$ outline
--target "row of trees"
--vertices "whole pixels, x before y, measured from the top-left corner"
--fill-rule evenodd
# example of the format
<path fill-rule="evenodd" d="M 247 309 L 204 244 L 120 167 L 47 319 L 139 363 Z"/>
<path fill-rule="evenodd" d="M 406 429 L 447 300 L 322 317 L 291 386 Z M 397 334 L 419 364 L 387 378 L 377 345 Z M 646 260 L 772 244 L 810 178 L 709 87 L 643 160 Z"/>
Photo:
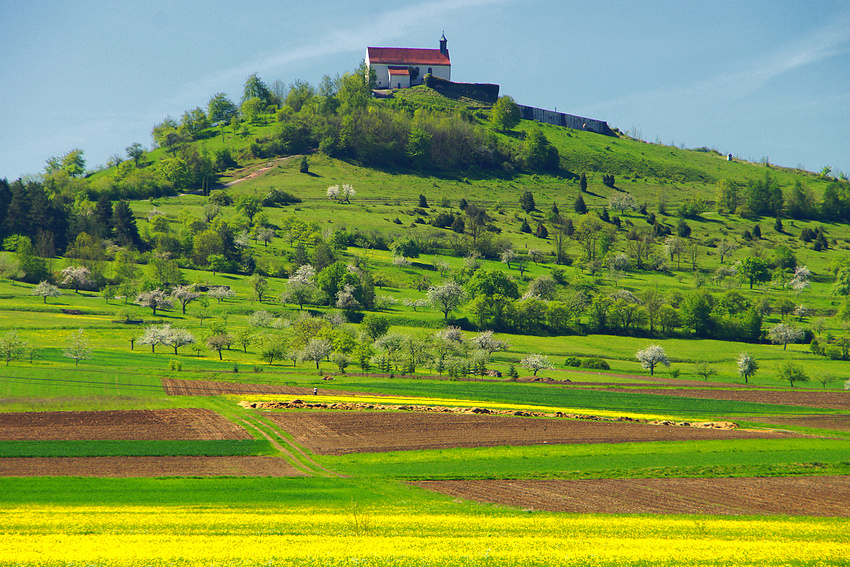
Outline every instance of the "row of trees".
<path fill-rule="evenodd" d="M 833 181 L 825 187 L 822 199 L 818 202 L 813 191 L 797 180 L 791 188 L 784 192 L 776 179 L 766 172 L 764 178 L 743 184 L 728 180 L 717 181 L 715 208 L 721 214 L 737 214 L 745 218 L 754 218 L 762 216 L 781 217 L 787 216 L 794 219 L 850 222 L 850 185 L 845 181 Z"/>

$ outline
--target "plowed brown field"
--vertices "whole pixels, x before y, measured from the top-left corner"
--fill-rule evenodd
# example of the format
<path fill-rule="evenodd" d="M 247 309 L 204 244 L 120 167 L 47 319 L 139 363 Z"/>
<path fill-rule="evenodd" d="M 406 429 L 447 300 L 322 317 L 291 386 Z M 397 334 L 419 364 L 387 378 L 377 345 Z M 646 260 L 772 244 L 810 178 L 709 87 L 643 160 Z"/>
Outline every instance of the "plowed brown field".
<path fill-rule="evenodd" d="M 72 476 L 95 477 L 156 477 L 179 476 L 248 476 L 281 477 L 304 476 L 306 474 L 289 465 L 284 459 L 275 457 L 248 456 L 209 457 L 201 456 L 163 456 L 159 457 L 93 457 L 71 458 L 10 458 L 0 459 L 0 476 Z"/>
<path fill-rule="evenodd" d="M 209 396 L 230 395 L 284 394 L 290 394 L 300 396 L 313 395 L 313 387 L 295 387 L 259 384 L 249 384 L 192 380 L 178 380 L 167 378 L 162 378 L 162 383 L 167 395 Z M 355 395 L 359 394 L 354 392 L 348 392 L 319 388 L 323 394 Z"/>
<path fill-rule="evenodd" d="M 296 441 L 315 453 L 333 455 L 361 452 L 376 452 L 512 445 L 595 443 L 616 443 L 642 441 L 668 441 L 714 439 L 778 438 L 783 434 L 756 431 L 705 429 L 657 425 L 645 423 L 558 419 L 545 419 L 505 416 L 441 413 L 353 411 L 349 412 L 297 411 L 293 412 L 270 412 L 265 415 L 292 435 Z"/>
<path fill-rule="evenodd" d="M 695 389 L 690 388 L 662 389 L 645 388 L 633 389 L 625 387 L 619 388 L 589 388 L 598 391 L 634 392 L 648 394 L 719 400 L 741 401 L 761 403 L 843 410 L 850 411 L 850 392 L 840 391 L 828 391 L 824 392 L 814 391 L 741 390 Z"/>
<path fill-rule="evenodd" d="M 412 484 L 454 497 L 521 508 L 561 512 L 585 513 L 698 514 L 738 515 L 789 515 L 850 517 L 850 476 L 820 476 L 815 477 L 767 478 L 615 479 L 601 480 L 482 480 L 460 481 L 421 481 Z"/>
<path fill-rule="evenodd" d="M 850 415 L 815 415 L 811 416 L 787 417 L 762 417 L 764 416 L 740 418 L 744 421 L 748 421 L 775 425 L 780 427 L 785 426 L 793 426 L 822 429 L 850 432 Z"/>
<path fill-rule="evenodd" d="M 157 410 L 91 411 L 0 413 L 0 440 L 199 440 L 248 439 L 252 438 L 245 430 L 211 410 L 201 409 L 163 409 Z"/>

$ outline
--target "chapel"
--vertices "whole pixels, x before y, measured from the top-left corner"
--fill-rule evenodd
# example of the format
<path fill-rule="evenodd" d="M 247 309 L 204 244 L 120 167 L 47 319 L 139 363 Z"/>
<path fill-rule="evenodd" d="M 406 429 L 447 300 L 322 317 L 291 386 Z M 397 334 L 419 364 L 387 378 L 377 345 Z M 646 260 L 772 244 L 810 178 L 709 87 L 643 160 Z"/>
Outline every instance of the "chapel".
<path fill-rule="evenodd" d="M 426 74 L 431 74 L 436 77 L 451 81 L 451 66 L 445 33 L 439 41 L 439 49 L 376 47 L 367 47 L 366 62 L 367 68 L 374 69 L 377 81 L 376 88 L 381 89 L 400 89 L 422 84 Z"/>

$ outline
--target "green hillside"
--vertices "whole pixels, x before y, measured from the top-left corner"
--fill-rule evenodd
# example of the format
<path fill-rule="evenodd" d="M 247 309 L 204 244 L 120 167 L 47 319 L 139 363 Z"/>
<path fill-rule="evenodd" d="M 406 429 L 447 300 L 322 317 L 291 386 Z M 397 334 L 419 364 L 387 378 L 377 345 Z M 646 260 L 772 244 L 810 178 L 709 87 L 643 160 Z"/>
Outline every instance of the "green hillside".
<path fill-rule="evenodd" d="M 82 289 L 126 297 L 125 305 L 107 310 L 142 319 L 143 310 L 131 302 L 140 292 L 159 289 L 169 293 L 179 284 L 227 285 L 250 298 L 262 279 L 261 305 L 241 305 L 237 313 L 247 315 L 271 300 L 273 314 L 293 321 L 308 307 L 315 315 L 341 309 L 354 326 L 333 348 L 355 362 L 357 322 L 369 315 L 411 334 L 455 324 L 467 331 L 512 333 L 517 355 L 494 355 L 490 361 L 505 371 L 529 353 L 543 351 L 561 364 L 570 357 L 600 357 L 631 371 L 638 369 L 634 354 L 647 340 L 714 340 L 668 353 L 678 361 L 714 363 L 728 379 L 736 376 L 735 362 L 744 341 L 775 377 L 781 364 L 803 356 L 810 374 L 838 375 L 833 365 L 848 358 L 845 328 L 845 279 L 847 182 L 822 175 L 730 159 L 708 148 L 686 149 L 647 143 L 624 135 L 606 136 L 527 121 L 494 122 L 494 107 L 474 100 L 446 97 L 424 86 L 397 92 L 393 98 L 369 99 L 359 75 L 345 75 L 333 90 L 292 89 L 284 101 L 264 102 L 262 91 L 213 125 L 214 108 L 189 110 L 179 122 L 169 118 L 153 128 L 159 146 L 84 178 L 73 173 L 70 153 L 39 183 L 5 182 L 1 188 L 9 205 L 2 221 L 6 276 L 32 284 L 45 280 L 68 287 L 73 285 L 60 271 L 67 266 L 84 266 L 91 274 Z M 306 291 L 293 292 L 290 278 L 305 264 L 313 268 Z M 435 305 L 434 292 L 453 284 L 462 295 L 451 305 Z M 471 352 L 452 352 L 456 372 L 469 372 L 474 364 Z M 304 341 L 284 332 L 289 349 L 302 348 Z M 612 334 L 626 348 L 599 347 Z M 576 336 L 566 347 L 543 337 Z M 778 347 L 769 345 L 780 330 L 790 334 Z M 409 363 L 412 368 L 433 360 L 433 353 Z M 349 195 L 329 194 L 330 187 L 354 189 Z M 348 284 L 353 302 L 339 299 Z M 23 221 L 27 209 L 39 222 Z M 214 317 L 216 304 L 203 307 Z"/>

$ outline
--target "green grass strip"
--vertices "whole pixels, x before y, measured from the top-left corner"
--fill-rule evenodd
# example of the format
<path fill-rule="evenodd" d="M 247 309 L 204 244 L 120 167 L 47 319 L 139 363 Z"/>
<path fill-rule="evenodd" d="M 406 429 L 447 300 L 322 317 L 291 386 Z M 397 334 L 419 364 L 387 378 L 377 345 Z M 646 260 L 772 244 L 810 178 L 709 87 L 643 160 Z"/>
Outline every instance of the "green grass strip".
<path fill-rule="evenodd" d="M 516 447 L 496 447 L 377 453 L 366 453 L 316 457 L 317 461 L 330 468 L 351 476 L 405 479 L 524 478 L 600 478 L 628 476 L 664 476 L 662 469 L 689 471 L 685 476 L 715 470 L 711 475 L 716 476 L 739 467 L 748 467 L 755 472 L 766 467 L 790 467 L 795 470 L 806 464 L 823 464 L 836 465 L 850 463 L 850 442 L 843 440 L 813 439 L 744 439 L 740 440 L 660 442 L 574 445 L 540 445 Z"/>
<path fill-rule="evenodd" d="M 90 440 L 73 441 L 60 440 L 56 441 L 0 441 L 0 458 L 19 457 L 94 457 L 117 456 L 228 456 L 277 455 L 277 450 L 266 440 L 206 440 L 202 441 L 178 440 L 144 440 L 140 441 Z"/>

